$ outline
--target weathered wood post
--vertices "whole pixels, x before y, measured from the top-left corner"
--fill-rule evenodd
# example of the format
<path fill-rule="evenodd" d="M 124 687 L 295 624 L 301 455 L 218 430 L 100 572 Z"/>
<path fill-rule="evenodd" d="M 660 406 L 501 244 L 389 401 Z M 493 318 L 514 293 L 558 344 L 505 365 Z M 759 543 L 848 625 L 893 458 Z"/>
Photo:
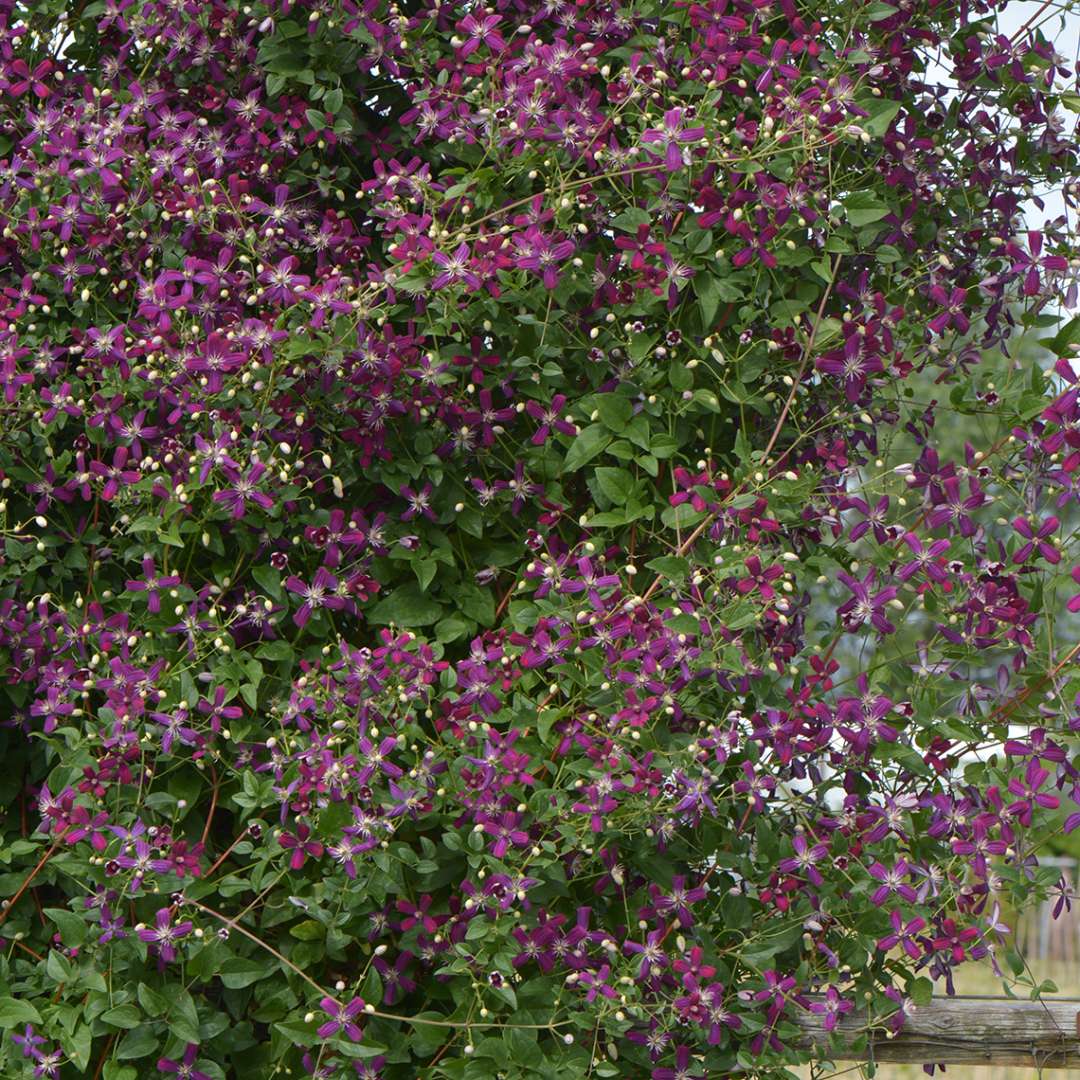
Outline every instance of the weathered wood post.
<path fill-rule="evenodd" d="M 841 1049 L 829 1052 L 829 1036 L 823 1028 L 824 1016 L 804 1011 L 790 1018 L 803 1030 L 803 1046 L 820 1048 L 821 1058 L 919 1064 L 932 1063 L 1049 1068 L 1080 1067 L 1080 999 L 1026 1001 L 992 997 L 959 997 L 937 999 L 912 1011 L 901 1032 L 890 1038 L 883 1031 L 866 1037 L 865 1021 L 852 1014 L 841 1019 L 836 1028 L 843 1045 Z"/>

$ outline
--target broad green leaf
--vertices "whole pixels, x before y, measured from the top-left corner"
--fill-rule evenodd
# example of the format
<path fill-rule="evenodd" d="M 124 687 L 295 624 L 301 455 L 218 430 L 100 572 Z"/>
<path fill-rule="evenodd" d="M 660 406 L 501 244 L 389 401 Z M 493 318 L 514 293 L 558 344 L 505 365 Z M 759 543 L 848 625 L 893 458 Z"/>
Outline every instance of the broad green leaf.
<path fill-rule="evenodd" d="M 25 1023 L 42 1024 L 42 1018 L 35 1007 L 28 1002 L 11 997 L 0 997 L 0 1028 L 13 1028 Z"/>
<path fill-rule="evenodd" d="M 598 454 L 611 442 L 612 436 L 603 424 L 592 424 L 580 430 L 574 438 L 566 455 L 564 463 L 564 470 L 568 472 L 576 471 Z"/>

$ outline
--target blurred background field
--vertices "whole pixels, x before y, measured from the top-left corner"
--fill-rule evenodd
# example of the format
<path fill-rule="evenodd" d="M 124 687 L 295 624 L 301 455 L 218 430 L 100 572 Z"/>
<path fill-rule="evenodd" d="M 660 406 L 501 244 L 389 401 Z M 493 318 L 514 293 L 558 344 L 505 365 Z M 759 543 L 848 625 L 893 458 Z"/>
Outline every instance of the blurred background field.
<path fill-rule="evenodd" d="M 1063 910 L 1057 919 L 1053 918 L 1053 903 L 1049 902 L 1026 912 L 1016 925 L 1016 937 L 1019 950 L 1026 960 L 1036 983 L 1049 978 L 1057 987 L 1057 992 L 1043 997 L 1080 999 L 1080 904 L 1078 900 L 1069 911 Z M 957 970 L 955 981 L 957 994 L 1006 996 L 1001 979 L 995 975 L 988 960 L 963 965 Z M 1036 1068 L 952 1065 L 933 1075 L 949 1080 L 1035 1080 L 1040 1074 Z M 842 1077 L 846 1080 L 859 1080 L 868 1075 L 865 1067 L 853 1062 L 838 1062 L 834 1071 L 812 1073 L 809 1067 L 796 1071 L 802 1080 Z M 879 1064 L 873 1080 L 925 1080 L 927 1075 L 920 1065 Z M 1067 1069 L 1047 1069 L 1041 1074 L 1047 1080 L 1080 1080 L 1080 1068 Z M 1077 865 L 1074 859 L 1042 859 L 1060 864 L 1066 878 L 1076 881 Z M 1014 985 L 1012 993 L 1021 998 L 1029 998 L 1029 989 Z"/>

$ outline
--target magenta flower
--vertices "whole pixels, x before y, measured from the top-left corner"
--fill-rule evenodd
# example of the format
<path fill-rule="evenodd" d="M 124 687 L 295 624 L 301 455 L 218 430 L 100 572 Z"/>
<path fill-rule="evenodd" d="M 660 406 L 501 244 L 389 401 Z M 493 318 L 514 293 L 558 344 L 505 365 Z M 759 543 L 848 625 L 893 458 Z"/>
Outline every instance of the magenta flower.
<path fill-rule="evenodd" d="M 777 865 L 777 869 L 784 873 L 804 875 L 813 884 L 820 887 L 824 880 L 815 865 L 828 856 L 828 844 L 818 843 L 811 846 L 802 832 L 795 834 L 792 843 L 795 855 L 781 860 Z"/>
<path fill-rule="evenodd" d="M 708 1074 L 704 1072 L 691 1071 L 691 1048 L 685 1044 L 681 1044 L 675 1050 L 675 1064 L 674 1068 L 662 1067 L 654 1068 L 651 1072 L 651 1080 L 707 1080 Z"/>
<path fill-rule="evenodd" d="M 531 441 L 535 445 L 543 445 L 553 430 L 566 435 L 572 436 L 577 434 L 577 427 L 562 417 L 562 413 L 567 401 L 566 395 L 557 394 L 547 406 L 531 400 L 526 403 L 526 412 L 534 419 L 540 422 L 540 426 L 534 434 Z"/>
<path fill-rule="evenodd" d="M 917 898 L 916 890 L 906 883 L 911 868 L 901 857 L 891 868 L 875 861 L 868 869 L 870 876 L 881 883 L 871 896 L 872 903 L 877 906 L 881 905 L 891 896 L 895 894 L 913 904 Z"/>
<path fill-rule="evenodd" d="M 899 910 L 893 910 L 889 918 L 894 931 L 878 940 L 878 948 L 883 951 L 888 951 L 900 945 L 911 959 L 917 959 L 923 954 L 918 942 L 917 936 L 926 926 L 926 921 L 920 917 L 916 917 L 905 923 Z"/>
<path fill-rule="evenodd" d="M 365 1002 L 359 997 L 354 997 L 348 1003 L 343 1004 L 330 997 L 324 997 L 320 1002 L 320 1006 L 331 1018 L 317 1029 L 318 1036 L 323 1039 L 328 1039 L 342 1030 L 352 1042 L 360 1042 L 364 1036 L 362 1030 L 355 1022 L 355 1018 L 364 1012 Z"/>
<path fill-rule="evenodd" d="M 967 289 L 955 286 L 951 291 L 940 285 L 935 285 L 929 291 L 928 297 L 944 309 L 929 322 L 928 326 L 936 334 L 942 334 L 951 324 L 960 334 L 966 334 L 970 328 L 970 322 L 965 312 L 965 306 L 967 299 Z"/>
<path fill-rule="evenodd" d="M 338 609 L 344 607 L 344 599 L 336 594 L 339 584 L 338 579 L 325 568 L 320 566 L 309 584 L 294 575 L 290 575 L 284 582 L 286 589 L 301 596 L 303 601 L 293 616 L 294 623 L 301 628 L 307 623 L 313 611 L 323 608 Z"/>
<path fill-rule="evenodd" d="M 682 125 L 685 112 L 682 108 L 673 108 L 665 112 L 662 127 L 658 129 L 652 128 L 646 130 L 641 136 L 642 144 L 660 144 L 664 152 L 664 164 L 669 173 L 677 172 L 684 167 L 684 154 L 682 145 L 699 142 L 705 136 L 705 127 L 700 125 L 689 127 Z"/>
<path fill-rule="evenodd" d="M 432 483 L 427 483 L 417 492 L 407 485 L 403 485 L 400 490 L 400 495 L 407 501 L 407 508 L 400 516 L 400 520 L 405 521 L 411 520 L 419 514 L 432 521 L 436 521 L 437 517 L 431 505 L 431 498 L 433 487 Z"/>
<path fill-rule="evenodd" d="M 264 297 L 267 302 L 285 305 L 296 303 L 300 291 L 310 286 L 310 276 L 293 273 L 300 261 L 294 256 L 286 256 L 276 266 L 266 268 L 259 276 L 259 282 L 265 286 Z"/>
<path fill-rule="evenodd" d="M 950 542 L 946 539 L 935 540 L 925 547 L 916 535 L 909 532 L 904 537 L 904 542 L 912 551 L 914 558 L 897 569 L 896 573 L 899 580 L 906 581 L 920 571 L 932 580 L 939 583 L 945 582 L 949 577 L 939 560 L 950 547 Z"/>
<path fill-rule="evenodd" d="M 188 1044 L 184 1054 L 180 1061 L 176 1061 L 163 1057 L 158 1060 L 157 1065 L 160 1072 L 169 1075 L 174 1075 L 180 1080 L 211 1080 L 211 1076 L 195 1067 L 199 1047 L 195 1044 Z"/>
<path fill-rule="evenodd" d="M 1061 561 L 1061 552 L 1048 540 L 1061 524 L 1056 516 L 1051 516 L 1036 528 L 1026 518 L 1018 517 L 1012 523 L 1015 531 L 1027 541 L 1013 555 L 1013 564 L 1020 564 L 1025 562 L 1036 548 L 1047 562 L 1056 565 Z"/>
<path fill-rule="evenodd" d="M 829 986 L 823 1000 L 815 1001 L 810 1004 L 809 1011 L 824 1017 L 823 1026 L 824 1031 L 831 1032 L 835 1029 L 840 1018 L 854 1009 L 854 1002 L 841 998 L 835 986 Z"/>
<path fill-rule="evenodd" d="M 482 283 L 480 277 L 472 268 L 472 262 L 470 250 L 467 244 L 461 243 L 450 256 L 441 252 L 434 252 L 432 256 L 433 261 L 440 271 L 431 282 L 431 288 L 436 290 L 463 283 L 472 291 L 480 290 Z"/>
<path fill-rule="evenodd" d="M 174 574 L 160 576 L 155 573 L 153 556 L 148 554 L 142 559 L 143 578 L 128 580 L 125 586 L 129 592 L 147 592 L 147 606 L 149 613 L 158 614 L 162 608 L 158 590 L 180 584 L 181 576 Z"/>
<path fill-rule="evenodd" d="M 860 582 L 841 570 L 836 576 L 854 595 L 838 608 L 837 612 L 843 622 L 846 629 L 853 631 L 869 621 L 881 634 L 894 633 L 895 627 L 885 615 L 886 605 L 897 597 L 897 590 L 893 585 L 874 592 L 870 591 L 876 580 L 877 571 L 871 568 Z"/>
<path fill-rule="evenodd" d="M 152 945 L 156 950 L 162 962 L 167 963 L 174 961 L 177 955 L 175 944 L 179 939 L 188 935 L 193 929 L 193 924 L 189 919 L 173 925 L 171 908 L 162 908 L 157 911 L 153 927 L 145 927 L 136 932 L 139 939 Z"/>
<path fill-rule="evenodd" d="M 238 470 L 223 465 L 223 470 L 231 486 L 214 493 L 213 500 L 229 509 L 234 520 L 243 519 L 249 503 L 269 511 L 274 505 L 272 498 L 263 492 L 259 491 L 256 486 L 267 472 L 267 466 L 260 462 L 256 462 L 245 477 Z"/>
<path fill-rule="evenodd" d="M 289 832 L 282 832 L 277 839 L 281 847 L 293 853 L 288 864 L 292 870 L 297 870 L 301 868 L 308 857 L 316 859 L 320 858 L 324 851 L 324 844 L 312 838 L 310 827 L 304 824 L 299 824 L 295 835 Z"/>
<path fill-rule="evenodd" d="M 746 559 L 745 564 L 748 573 L 746 577 L 738 579 L 736 583 L 736 588 L 738 592 L 745 595 L 757 590 L 764 600 L 772 600 L 777 595 L 771 583 L 784 574 L 782 565 L 776 564 L 763 569 L 761 561 L 757 556 L 751 556 Z"/>
<path fill-rule="evenodd" d="M 575 248 L 572 241 L 565 238 L 559 239 L 551 235 L 541 233 L 537 228 L 533 227 L 517 238 L 518 254 L 515 262 L 519 268 L 534 271 L 540 276 L 545 287 L 550 290 L 555 288 L 559 281 L 558 266 L 573 255 Z"/>
<path fill-rule="evenodd" d="M 466 39 L 457 52 L 463 59 L 468 57 L 483 45 L 494 53 L 501 52 L 506 46 L 505 41 L 496 28 L 501 21 L 501 16 L 471 13 L 457 23 L 457 29 L 466 35 Z"/>

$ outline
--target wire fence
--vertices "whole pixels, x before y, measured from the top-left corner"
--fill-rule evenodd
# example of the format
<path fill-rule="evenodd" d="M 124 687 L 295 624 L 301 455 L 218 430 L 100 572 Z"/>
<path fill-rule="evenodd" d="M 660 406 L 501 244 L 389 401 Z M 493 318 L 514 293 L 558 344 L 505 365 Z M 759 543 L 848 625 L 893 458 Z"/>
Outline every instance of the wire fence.
<path fill-rule="evenodd" d="M 1059 901 L 1052 898 L 1023 912 L 1015 926 L 1016 942 L 1020 952 L 1037 971 L 1047 963 L 1068 965 L 1071 970 L 1080 955 L 1080 902 L 1072 902 L 1071 907 L 1063 905 L 1056 919 L 1053 912 Z M 1076 895 L 1080 865 L 1075 859 L 1065 857 L 1040 856 L 1040 866 L 1057 866 L 1072 893 Z"/>

